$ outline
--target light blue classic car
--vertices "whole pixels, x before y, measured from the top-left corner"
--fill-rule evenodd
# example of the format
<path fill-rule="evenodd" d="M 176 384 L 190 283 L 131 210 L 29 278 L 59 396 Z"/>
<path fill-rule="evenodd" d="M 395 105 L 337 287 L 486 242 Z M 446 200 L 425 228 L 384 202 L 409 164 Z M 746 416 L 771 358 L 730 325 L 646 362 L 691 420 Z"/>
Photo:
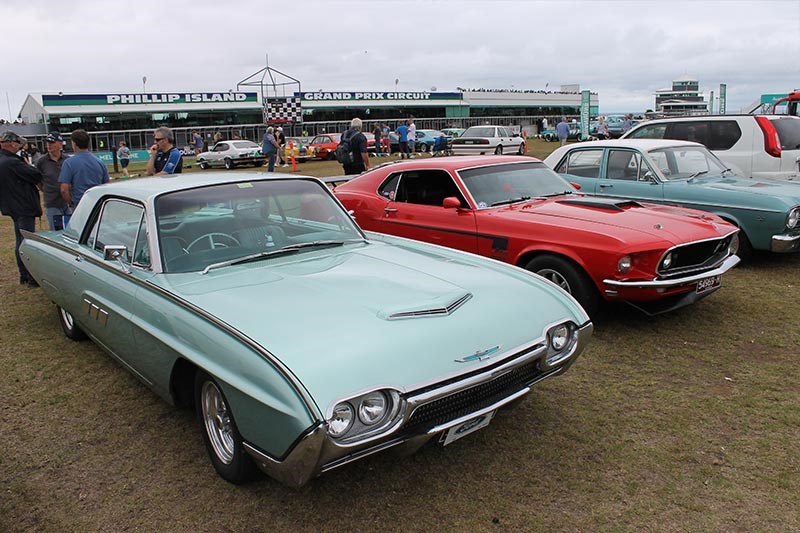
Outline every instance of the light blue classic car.
<path fill-rule="evenodd" d="M 778 252 L 800 252 L 800 183 L 756 180 L 738 177 L 701 144 L 687 141 L 652 139 L 622 139 L 588 142 L 559 148 L 544 160 L 546 164 L 581 187 L 581 192 L 591 195 L 621 197 L 683 206 L 711 212 L 740 227 L 739 256 L 746 257 L 754 249 Z"/>
<path fill-rule="evenodd" d="M 260 470 L 288 485 L 299 486 L 323 472 L 384 449 L 397 448 L 412 451 L 433 438 L 446 445 L 487 425 L 496 411 L 527 394 L 536 382 L 563 373 L 585 348 L 593 327 L 582 307 L 557 286 L 523 270 L 469 254 L 399 238 L 363 233 L 322 182 L 310 177 L 278 177 L 255 172 L 230 174 L 218 172 L 131 180 L 92 188 L 85 194 L 64 232 L 26 233 L 21 252 L 25 264 L 55 306 L 64 333 L 75 341 L 88 336 L 165 400 L 178 405 L 194 406 L 211 462 L 221 477 L 233 483 L 246 482 Z"/>

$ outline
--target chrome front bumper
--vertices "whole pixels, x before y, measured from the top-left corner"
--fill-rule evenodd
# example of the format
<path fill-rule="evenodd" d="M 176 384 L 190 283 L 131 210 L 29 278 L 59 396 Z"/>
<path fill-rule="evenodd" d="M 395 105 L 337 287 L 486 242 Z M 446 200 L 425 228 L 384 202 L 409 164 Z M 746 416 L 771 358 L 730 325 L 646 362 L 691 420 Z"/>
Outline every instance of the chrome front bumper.
<path fill-rule="evenodd" d="M 406 398 L 410 408 L 403 423 L 397 431 L 383 439 L 378 439 L 353 446 L 343 446 L 329 438 L 325 422 L 320 422 L 311 427 L 296 443 L 283 459 L 276 459 L 249 443 L 244 443 L 244 448 L 264 473 L 286 485 L 293 487 L 300 487 L 319 474 L 370 455 L 392 448 L 401 449 L 405 452 L 413 452 L 434 437 L 470 419 L 500 408 L 526 395 L 534 384 L 550 377 L 558 375 L 567 370 L 585 348 L 593 331 L 592 323 L 588 322 L 577 329 L 577 340 L 571 354 L 562 364 L 548 369 L 531 382 L 490 405 L 484 405 L 467 415 L 458 417 L 416 433 L 403 433 L 403 427 L 415 409 L 443 395 L 437 394 L 445 390 L 444 396 L 469 389 L 477 384 L 490 381 L 499 373 L 504 374 L 516 368 L 525 366 L 536 360 L 543 360 L 547 353 L 546 347 L 535 349 L 532 356 L 525 355 L 498 368 L 492 368 L 481 374 L 471 376 L 458 384 L 449 383 L 445 388 Z"/>
<path fill-rule="evenodd" d="M 785 235 L 773 235 L 771 243 L 771 252 L 783 253 L 792 252 L 800 250 L 800 234 L 795 236 Z"/>
<path fill-rule="evenodd" d="M 731 255 L 717 268 L 709 271 L 705 271 L 701 273 L 679 278 L 660 280 L 618 281 L 620 280 L 605 279 L 604 283 L 612 287 L 623 288 L 666 289 L 693 284 L 701 280 L 705 279 L 726 273 L 740 262 L 740 258 L 735 255 Z"/>

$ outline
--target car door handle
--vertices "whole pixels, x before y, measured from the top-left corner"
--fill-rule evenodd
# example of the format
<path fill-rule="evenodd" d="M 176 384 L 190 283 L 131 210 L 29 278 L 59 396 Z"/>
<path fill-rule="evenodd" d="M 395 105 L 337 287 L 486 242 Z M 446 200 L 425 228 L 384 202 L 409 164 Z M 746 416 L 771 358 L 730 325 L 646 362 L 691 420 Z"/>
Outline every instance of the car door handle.
<path fill-rule="evenodd" d="M 384 213 L 388 214 L 392 212 L 397 212 L 398 210 L 397 208 L 393 208 L 388 207 L 384 208 Z"/>
<path fill-rule="evenodd" d="M 613 184 L 606 184 L 603 183 L 599 184 L 599 187 L 604 188 L 609 187 L 613 187 Z"/>

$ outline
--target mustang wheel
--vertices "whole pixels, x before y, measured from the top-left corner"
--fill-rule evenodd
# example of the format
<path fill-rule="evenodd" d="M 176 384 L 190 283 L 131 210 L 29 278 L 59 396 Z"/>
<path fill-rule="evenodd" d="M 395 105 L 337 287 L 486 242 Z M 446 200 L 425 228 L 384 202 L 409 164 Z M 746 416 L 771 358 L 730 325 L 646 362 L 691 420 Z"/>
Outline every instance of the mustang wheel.
<path fill-rule="evenodd" d="M 57 312 L 62 329 L 67 337 L 75 341 L 80 341 L 85 339 L 88 337 L 81 328 L 76 324 L 72 315 L 68 311 L 57 305 Z"/>
<path fill-rule="evenodd" d="M 213 378 L 203 371 L 198 371 L 195 377 L 195 404 L 197 417 L 199 422 L 208 454 L 215 469 L 222 478 L 234 484 L 241 484 L 251 480 L 256 476 L 258 471 L 251 457 L 244 451 L 242 438 L 238 431 L 231 409 L 223 393 Z"/>
<path fill-rule="evenodd" d="M 593 316 L 599 306 L 599 296 L 590 279 L 581 269 L 567 260 L 560 257 L 549 255 L 544 255 L 533 258 L 524 268 L 541 276 L 562 288 L 576 299 L 590 316 Z"/>
<path fill-rule="evenodd" d="M 224 165 L 227 170 L 231 170 L 235 168 L 233 167 L 235 166 L 232 160 L 228 158 L 227 157 L 224 161 Z"/>

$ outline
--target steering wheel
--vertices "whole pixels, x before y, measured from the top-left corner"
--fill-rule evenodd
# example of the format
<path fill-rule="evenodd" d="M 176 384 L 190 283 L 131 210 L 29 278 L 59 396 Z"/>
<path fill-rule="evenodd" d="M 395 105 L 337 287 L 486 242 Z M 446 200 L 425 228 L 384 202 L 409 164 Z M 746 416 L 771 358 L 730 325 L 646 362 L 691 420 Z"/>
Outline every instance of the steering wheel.
<path fill-rule="evenodd" d="M 194 240 L 187 246 L 186 251 L 192 253 L 198 251 L 213 249 L 226 248 L 234 246 L 241 246 L 240 242 L 232 236 L 224 233 L 213 232 L 202 235 Z"/>

